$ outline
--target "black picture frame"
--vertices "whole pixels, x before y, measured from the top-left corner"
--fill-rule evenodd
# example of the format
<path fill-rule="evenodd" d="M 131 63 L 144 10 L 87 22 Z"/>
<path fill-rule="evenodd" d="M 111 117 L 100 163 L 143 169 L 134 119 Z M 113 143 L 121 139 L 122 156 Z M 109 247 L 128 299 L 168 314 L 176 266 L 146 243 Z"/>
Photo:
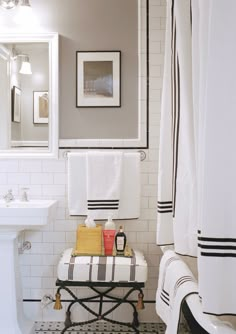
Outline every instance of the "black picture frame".
<path fill-rule="evenodd" d="M 76 51 L 76 108 L 83 108 L 116 107 L 121 107 L 121 51 Z"/>

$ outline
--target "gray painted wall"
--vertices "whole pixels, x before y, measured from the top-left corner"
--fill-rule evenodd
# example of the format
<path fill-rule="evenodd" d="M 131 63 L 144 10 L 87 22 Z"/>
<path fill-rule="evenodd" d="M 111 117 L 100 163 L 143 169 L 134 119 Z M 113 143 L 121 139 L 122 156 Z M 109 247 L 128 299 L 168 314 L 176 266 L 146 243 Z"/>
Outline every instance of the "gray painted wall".
<path fill-rule="evenodd" d="M 28 52 L 30 59 L 32 71 L 32 75 L 21 75 L 22 101 L 22 134 L 21 139 L 27 141 L 48 141 L 48 124 L 33 124 L 33 91 L 48 91 L 49 83 L 49 79 L 48 70 L 49 66 L 48 59 L 49 59 L 48 52 L 48 47 L 43 46 L 43 48 L 38 47 L 34 48 L 34 47 Z"/>
<path fill-rule="evenodd" d="M 13 86 L 15 86 L 19 88 L 21 88 L 21 83 L 20 76 L 19 72 L 20 60 L 15 60 L 11 59 L 11 76 L 10 80 L 11 94 L 13 93 L 12 90 Z M 12 122 L 11 123 L 11 140 L 21 141 L 21 131 L 22 123 Z M 12 45 L 10 44 L 7 46 L 10 51 L 12 50 Z M 12 114 L 12 106 L 10 106 L 10 111 Z"/>
<path fill-rule="evenodd" d="M 7 91 L 7 87 L 9 87 L 8 65 L 8 60 L 5 59 L 0 56 L 0 105 L 1 103 L 0 112 L 0 150 L 9 148 L 9 142 L 8 144 L 9 139 L 8 120 L 8 116 L 6 112 L 7 109 L 8 111 L 8 104 L 9 98 L 8 100 L 9 95 Z M 4 51 L 1 51 L 1 44 L 0 46 L 0 54 L 2 54 L 5 58 L 5 54 Z"/>
<path fill-rule="evenodd" d="M 137 138 L 138 128 L 138 35 L 138 7 L 137 0 L 39 0 L 32 0 L 32 5 L 37 14 L 40 18 L 41 27 L 46 31 L 57 31 L 60 35 L 60 95 L 59 105 L 60 107 L 60 139 L 69 139 L 76 138 L 80 139 L 93 138 Z M 121 50 L 121 61 L 122 65 L 121 76 L 121 98 L 122 108 L 76 108 L 76 50 L 92 51 L 95 50 Z"/>

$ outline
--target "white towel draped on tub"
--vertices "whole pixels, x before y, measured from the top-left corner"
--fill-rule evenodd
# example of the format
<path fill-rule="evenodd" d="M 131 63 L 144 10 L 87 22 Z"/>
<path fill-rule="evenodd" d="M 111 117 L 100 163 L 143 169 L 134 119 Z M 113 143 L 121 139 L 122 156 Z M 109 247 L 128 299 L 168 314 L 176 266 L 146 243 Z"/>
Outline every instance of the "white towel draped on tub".
<path fill-rule="evenodd" d="M 92 212 L 93 219 L 107 219 L 111 212 L 114 219 L 127 219 L 138 218 L 140 214 L 140 189 L 141 185 L 140 180 L 140 153 L 137 152 L 133 153 L 122 153 L 123 156 L 121 166 L 121 171 L 117 170 L 115 174 L 114 173 L 113 168 L 105 158 L 108 152 L 95 152 L 96 154 L 100 153 L 104 155 L 104 160 L 99 168 L 100 172 L 98 173 L 93 170 L 94 174 L 92 178 L 88 182 L 88 171 L 91 171 L 91 166 L 87 168 L 87 152 L 81 152 L 77 153 L 68 153 L 68 203 L 70 215 L 88 215 L 88 211 Z M 113 200 L 119 200 L 118 210 L 111 210 L 107 209 L 101 210 L 88 210 L 88 205 L 87 207 L 88 200 L 94 200 L 88 197 L 96 196 L 95 200 L 99 200 L 99 196 L 103 201 L 108 195 Z M 113 190 L 109 193 L 107 192 L 108 186 L 110 188 L 107 183 L 108 180 L 113 181 L 112 175 L 118 180 L 120 177 L 120 186 L 113 184 Z M 98 178 L 99 190 L 96 184 L 92 190 L 92 182 L 93 177 Z M 104 182 L 104 186 L 102 186 L 102 179 Z M 117 205 L 118 202 L 112 202 Z M 107 168 L 110 169 L 107 173 Z M 93 202 L 88 202 L 92 205 Z M 110 177 L 108 179 L 108 172 Z M 110 203 L 108 200 L 106 204 Z M 118 196 L 120 198 L 114 198 Z M 88 187 L 90 188 L 88 192 Z"/>
<path fill-rule="evenodd" d="M 107 152 L 105 153 L 97 151 L 99 152 L 87 152 L 87 202 L 88 214 L 98 219 L 100 218 L 104 218 L 104 215 L 110 216 L 114 218 L 118 218 L 119 209 L 122 174 L 123 156 L 123 152 Z"/>
<path fill-rule="evenodd" d="M 156 296 L 156 310 L 158 314 L 167 325 L 166 334 L 174 334 L 178 333 L 178 329 L 180 317 L 181 307 L 182 303 L 187 296 L 191 294 L 198 294 L 198 287 L 196 281 L 191 272 L 187 266 L 175 252 L 171 250 L 167 250 L 161 259 L 157 293 Z"/>

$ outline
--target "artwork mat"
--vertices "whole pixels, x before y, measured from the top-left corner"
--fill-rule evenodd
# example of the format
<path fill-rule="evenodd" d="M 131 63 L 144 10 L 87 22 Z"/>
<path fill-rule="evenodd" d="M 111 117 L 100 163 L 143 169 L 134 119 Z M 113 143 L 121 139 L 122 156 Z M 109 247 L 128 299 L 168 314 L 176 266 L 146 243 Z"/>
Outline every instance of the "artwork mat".
<path fill-rule="evenodd" d="M 33 94 L 33 123 L 36 124 L 48 124 L 48 117 L 40 117 L 39 99 L 41 97 L 45 94 L 49 95 L 48 94 L 48 91 L 34 91 Z M 48 107 L 49 109 L 49 104 L 48 103 Z M 49 110 L 47 111 L 49 114 Z"/>
<path fill-rule="evenodd" d="M 93 51 L 89 52 L 85 51 L 77 51 L 76 54 L 76 107 L 121 107 L 121 59 L 121 51 Z M 89 61 L 94 62 L 100 62 L 98 61 L 107 62 L 105 61 L 112 62 L 112 77 L 113 97 L 91 97 L 85 96 L 84 91 L 84 63 Z"/>

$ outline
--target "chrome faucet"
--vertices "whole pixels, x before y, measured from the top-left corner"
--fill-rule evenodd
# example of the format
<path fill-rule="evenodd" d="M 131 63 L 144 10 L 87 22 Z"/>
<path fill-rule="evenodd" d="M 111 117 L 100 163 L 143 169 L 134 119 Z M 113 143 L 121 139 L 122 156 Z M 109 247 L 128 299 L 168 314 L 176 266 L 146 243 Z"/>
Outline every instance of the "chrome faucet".
<path fill-rule="evenodd" d="M 4 200 L 8 203 L 14 200 L 15 198 L 14 197 L 11 189 L 9 189 L 7 193 L 3 196 Z"/>
<path fill-rule="evenodd" d="M 20 200 L 24 202 L 25 202 L 29 201 L 28 196 L 27 190 L 28 192 L 29 188 L 25 188 L 25 187 L 21 189 L 21 196 Z"/>

